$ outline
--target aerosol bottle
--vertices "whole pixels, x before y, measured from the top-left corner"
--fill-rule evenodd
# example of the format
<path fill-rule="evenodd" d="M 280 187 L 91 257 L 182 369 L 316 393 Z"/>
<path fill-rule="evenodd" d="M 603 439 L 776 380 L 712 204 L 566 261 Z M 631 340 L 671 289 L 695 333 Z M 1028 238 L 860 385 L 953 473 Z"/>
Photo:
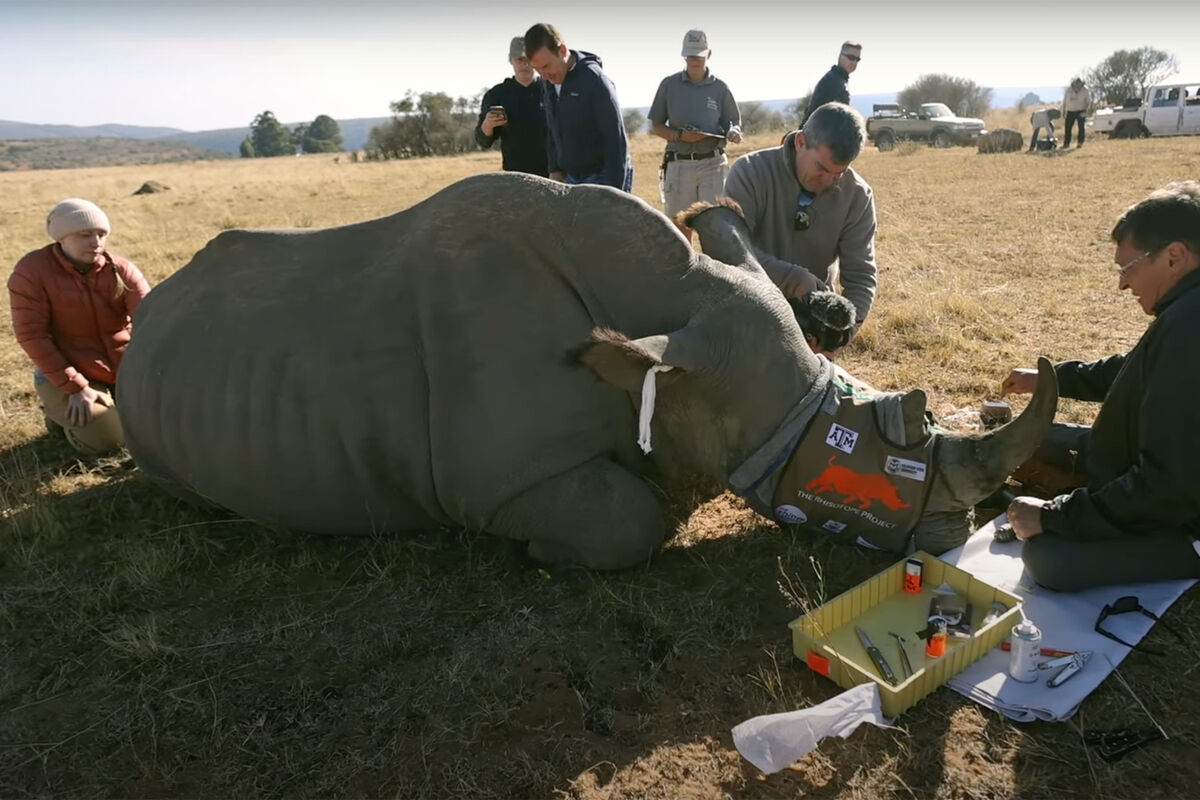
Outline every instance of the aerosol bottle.
<path fill-rule="evenodd" d="M 1037 662 L 1042 634 L 1031 620 L 1025 618 L 1013 628 L 1011 634 L 1009 674 L 1015 680 L 1028 683 L 1037 681 L 1039 676 Z"/>

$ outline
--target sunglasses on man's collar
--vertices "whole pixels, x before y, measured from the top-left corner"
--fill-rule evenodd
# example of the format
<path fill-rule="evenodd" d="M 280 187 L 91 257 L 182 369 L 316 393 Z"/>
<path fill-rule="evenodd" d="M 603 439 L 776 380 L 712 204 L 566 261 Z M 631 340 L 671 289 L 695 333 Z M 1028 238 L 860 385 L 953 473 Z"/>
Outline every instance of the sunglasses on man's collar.
<path fill-rule="evenodd" d="M 799 232 L 805 231 L 809 229 L 812 223 L 813 214 L 811 209 L 815 199 L 814 195 L 802 189 L 797 196 L 795 214 L 793 224 L 793 230 Z"/>

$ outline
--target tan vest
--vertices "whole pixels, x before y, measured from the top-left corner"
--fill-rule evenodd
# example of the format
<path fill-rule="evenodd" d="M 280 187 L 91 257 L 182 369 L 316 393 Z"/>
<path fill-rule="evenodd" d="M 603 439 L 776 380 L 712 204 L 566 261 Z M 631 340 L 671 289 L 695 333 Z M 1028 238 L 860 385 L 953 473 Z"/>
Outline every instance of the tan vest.
<path fill-rule="evenodd" d="M 911 531 L 922 514 L 932 477 L 931 461 L 936 437 L 928 436 L 924 443 L 905 448 L 892 444 L 881 433 L 876 419 L 874 399 L 857 397 L 840 385 L 836 414 L 819 411 L 789 459 L 773 496 L 774 517 L 781 523 L 797 525 L 889 551 L 905 552 Z"/>

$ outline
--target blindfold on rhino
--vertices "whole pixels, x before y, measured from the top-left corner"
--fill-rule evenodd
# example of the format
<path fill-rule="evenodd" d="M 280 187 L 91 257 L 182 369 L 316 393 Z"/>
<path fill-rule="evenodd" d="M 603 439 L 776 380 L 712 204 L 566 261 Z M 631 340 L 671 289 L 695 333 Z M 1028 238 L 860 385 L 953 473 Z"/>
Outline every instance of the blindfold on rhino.
<path fill-rule="evenodd" d="M 808 477 L 797 487 L 840 515 L 830 526 L 806 513 L 808 524 L 852 542 L 892 496 L 886 486 L 920 481 L 918 512 L 898 540 L 939 553 L 969 535 L 967 509 L 996 489 L 1048 430 L 1057 399 L 1053 370 L 1042 360 L 1037 392 L 1025 412 L 1010 424 L 984 435 L 954 436 L 927 427 L 924 392 L 916 390 L 887 399 L 891 435 L 930 454 L 928 463 L 894 455 L 867 469 L 844 448 L 866 448 L 879 424 L 836 437 L 820 415 L 847 377 L 809 349 L 794 312 L 754 259 L 746 224 L 733 204 L 690 209 L 685 221 L 699 233 L 704 253 L 695 252 L 668 219 L 636 197 L 602 186 L 566 186 L 531 176 L 500 172 L 461 180 L 408 210 L 367 222 L 315 231 L 225 231 L 142 301 L 118 381 L 128 447 L 142 471 L 170 492 L 268 524 L 299 531 L 360 535 L 455 525 L 521 540 L 535 559 L 607 569 L 642 563 L 656 551 L 666 532 L 663 510 L 642 474 L 649 458 L 668 471 L 700 471 L 736 488 L 758 512 L 775 517 L 773 494 L 791 471 Z M 638 446 L 640 421 L 654 449 L 647 457 Z M 860 478 L 838 472 L 806 488 L 819 474 L 838 466 Z M 798 457 L 806 441 L 819 455 Z"/>

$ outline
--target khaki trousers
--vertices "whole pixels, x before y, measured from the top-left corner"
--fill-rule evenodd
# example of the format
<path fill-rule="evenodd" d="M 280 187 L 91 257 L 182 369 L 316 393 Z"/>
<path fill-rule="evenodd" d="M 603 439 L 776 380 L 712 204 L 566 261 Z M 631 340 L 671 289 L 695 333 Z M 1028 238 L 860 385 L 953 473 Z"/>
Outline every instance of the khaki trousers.
<path fill-rule="evenodd" d="M 728 172 L 728 158 L 723 154 L 709 159 L 695 160 L 675 160 L 667 163 L 662 182 L 662 197 L 666 214 L 673 219 L 676 214 L 699 201 L 715 203 L 720 196 L 724 194 L 724 185 Z"/>
<path fill-rule="evenodd" d="M 35 379 L 35 389 L 41 401 L 46 419 L 62 427 L 68 441 L 75 450 L 85 455 L 98 455 L 118 449 L 123 445 L 123 432 L 111 393 L 96 385 L 92 387 L 109 402 L 110 406 L 93 404 L 91 421 L 84 427 L 76 427 L 69 424 L 66 417 L 69 396 L 44 379 L 40 381 Z"/>

